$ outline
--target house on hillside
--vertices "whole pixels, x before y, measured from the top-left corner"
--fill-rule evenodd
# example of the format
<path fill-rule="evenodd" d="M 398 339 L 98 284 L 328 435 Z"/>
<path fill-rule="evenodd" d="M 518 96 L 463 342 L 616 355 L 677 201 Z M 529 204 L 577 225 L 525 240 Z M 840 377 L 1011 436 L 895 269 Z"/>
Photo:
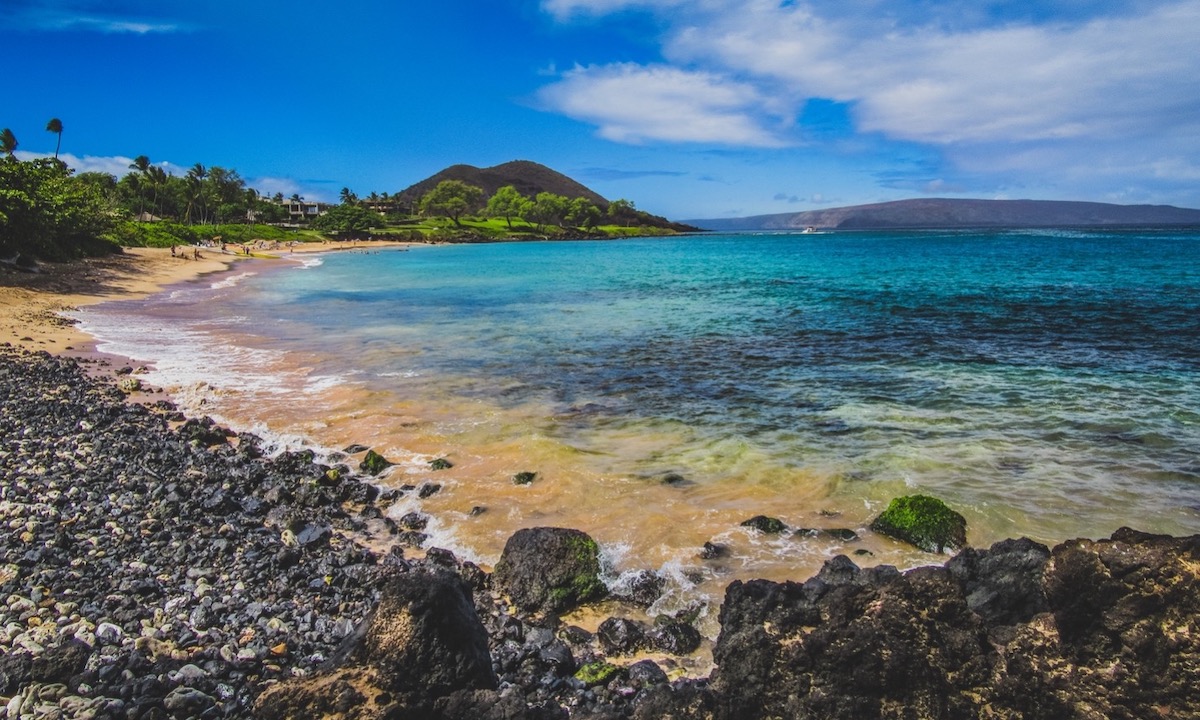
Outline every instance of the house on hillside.
<path fill-rule="evenodd" d="M 303 201 L 305 200 L 287 200 L 283 203 L 288 207 L 289 221 L 293 223 L 307 223 L 328 211 L 330 204 L 326 203 Z"/>

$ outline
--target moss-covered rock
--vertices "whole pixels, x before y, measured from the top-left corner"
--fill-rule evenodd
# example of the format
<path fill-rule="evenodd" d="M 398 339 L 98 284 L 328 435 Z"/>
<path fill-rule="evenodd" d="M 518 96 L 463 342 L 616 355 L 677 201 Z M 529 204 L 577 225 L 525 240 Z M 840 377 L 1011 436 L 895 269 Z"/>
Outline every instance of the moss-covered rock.
<path fill-rule="evenodd" d="M 385 469 L 394 464 L 373 450 L 368 450 L 364 458 L 359 465 L 359 469 L 368 474 L 373 476 L 377 475 Z"/>
<path fill-rule="evenodd" d="M 429 463 L 431 470 L 436 471 L 453 468 L 453 464 L 447 458 L 437 458 Z"/>
<path fill-rule="evenodd" d="M 779 534 L 783 532 L 787 529 L 787 525 L 777 518 L 770 517 L 763 515 L 758 515 L 741 523 L 742 526 L 752 528 L 766 534 Z"/>
<path fill-rule="evenodd" d="M 571 529 L 540 527 L 522 529 L 509 538 L 494 573 L 494 580 L 518 607 L 530 612 L 561 613 L 579 604 L 604 597 L 609 591 L 600 579 L 599 547 L 587 533 Z"/>
<path fill-rule="evenodd" d="M 966 519 L 939 499 L 923 495 L 912 495 L 893 499 L 886 510 L 869 525 L 872 531 L 909 543 L 927 552 L 941 552 L 966 546 Z"/>
<path fill-rule="evenodd" d="M 621 672 L 621 668 L 608 662 L 600 661 L 596 661 L 582 666 L 574 675 L 575 679 L 579 680 L 589 687 L 601 685 L 607 683 L 615 677 Z"/>
<path fill-rule="evenodd" d="M 513 477 L 513 483 L 519 485 L 524 485 L 531 484 L 537 477 L 537 472 L 524 471 L 515 474 Z"/>

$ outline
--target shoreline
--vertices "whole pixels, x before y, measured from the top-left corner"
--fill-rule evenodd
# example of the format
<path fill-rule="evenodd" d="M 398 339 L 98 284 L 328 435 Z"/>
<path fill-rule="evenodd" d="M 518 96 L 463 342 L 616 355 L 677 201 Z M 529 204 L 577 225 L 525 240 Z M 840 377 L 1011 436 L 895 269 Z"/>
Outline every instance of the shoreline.
<path fill-rule="evenodd" d="M 1133 603 L 1141 589 L 1113 590 L 1112 583 L 1131 548 L 1149 558 L 1140 564 L 1151 569 L 1138 577 L 1160 571 L 1165 578 L 1192 577 L 1185 586 L 1165 582 L 1161 595 L 1169 604 L 1154 617 L 1163 616 L 1163 627 L 1184 628 L 1192 624 L 1198 599 L 1193 576 L 1199 538 L 1182 538 L 1165 551 L 1166 540 L 1125 532 L 1111 541 L 1067 541 L 1050 552 L 1027 546 L 1011 546 L 1012 540 L 996 544 L 989 550 L 965 550 L 967 560 L 956 558 L 945 565 L 892 575 L 883 569 L 859 570 L 843 556 L 829 561 L 819 575 L 807 582 L 772 583 L 764 580 L 731 583 L 725 596 L 731 610 L 722 612 L 722 639 L 718 639 L 717 672 L 711 679 L 666 681 L 666 677 L 633 682 L 636 655 L 625 648 L 608 653 L 613 663 L 624 668 L 610 681 L 586 687 L 582 681 L 548 658 L 562 655 L 561 641 L 569 635 L 566 626 L 579 621 L 566 618 L 543 626 L 520 614 L 507 615 L 500 604 L 495 616 L 485 617 L 482 603 L 480 614 L 489 635 L 493 661 L 502 672 L 496 672 L 508 687 L 525 696 L 529 714 L 514 717 L 534 717 L 535 702 L 548 701 L 581 711 L 571 717 L 603 717 L 604 708 L 638 708 L 634 716 L 648 719 L 668 712 L 677 717 L 766 717 L 797 711 L 791 703 L 802 702 L 809 710 L 833 717 L 861 717 L 859 705 L 823 706 L 821 697 L 801 695 L 799 701 L 787 695 L 787 688 L 801 688 L 816 683 L 835 689 L 836 696 L 854 699 L 888 698 L 907 704 L 920 703 L 924 689 L 952 698 L 965 709 L 978 697 L 989 698 L 999 706 L 1028 711 L 1030 717 L 1051 717 L 1059 702 L 1079 708 L 1082 701 L 1099 708 L 1124 707 L 1121 697 L 1155 697 L 1163 706 L 1178 709 L 1194 707 L 1196 682 L 1174 677 L 1173 684 L 1159 688 L 1152 677 L 1143 678 L 1128 661 L 1120 692 L 1107 689 L 1113 679 L 1107 672 L 1108 657 L 1128 657 L 1129 647 L 1112 652 L 1099 646 L 1106 636 L 1097 629 L 1096 657 L 1069 655 L 1070 646 L 1104 623 L 1093 617 L 1112 612 L 1111 622 L 1142 620 L 1140 611 L 1129 618 L 1128 605 L 1112 598 L 1129 597 Z M 291 666 L 302 670 L 301 676 L 312 674 L 314 686 L 329 669 L 314 653 L 289 657 L 296 647 L 291 640 L 274 646 L 265 642 L 267 630 L 259 640 L 236 627 L 208 630 L 212 615 L 201 606 L 175 618 L 185 636 L 202 639 L 201 651 L 182 651 L 161 645 L 175 637 L 169 626 L 156 627 L 152 642 L 134 641 L 135 631 L 121 615 L 129 609 L 108 610 L 109 615 L 93 617 L 90 631 L 86 622 L 74 621 L 100 658 L 116 659 L 140 682 L 156 677 L 158 697 L 148 696 L 145 707 L 157 704 L 170 710 L 185 708 L 189 702 L 244 707 L 253 696 L 277 680 L 287 682 L 283 670 Z M 82 355 L 81 364 L 94 354 L 94 347 L 78 329 L 68 323 L 52 321 L 53 313 L 69 306 L 144 296 L 174 284 L 228 269 L 237 257 L 219 256 L 215 265 L 179 260 L 172 264 L 168 250 L 133 254 L 137 259 L 114 266 L 104 263 L 87 264 L 71 277 L 68 272 L 55 276 L 41 288 L 3 286 L 0 296 L 4 322 L 42 322 L 46 326 L 37 332 L 24 331 L 23 337 L 33 338 L 22 347 L 54 353 L 58 342 L 69 353 Z M 214 543 L 241 543 L 240 511 L 229 504 L 224 496 L 238 494 L 212 482 L 218 475 L 207 469 L 164 478 L 168 482 L 196 483 L 198 496 L 183 503 L 217 503 L 211 514 L 200 513 L 198 542 L 187 542 L 192 552 L 207 553 Z M 959 667 L 976 668 L 982 663 L 1009 677 L 1007 681 L 1023 687 L 1048 688 L 1071 677 L 1093 678 L 1098 685 L 1083 683 L 1067 697 L 1047 689 L 1036 700 L 1043 713 L 1024 706 L 1022 697 L 1008 695 L 1005 684 L 991 685 L 979 672 L 961 673 Z M 858 668 L 859 656 L 849 652 L 847 657 L 814 655 L 813 659 L 801 661 L 794 653 L 796 648 L 812 647 L 808 652 L 820 653 L 822 647 L 837 647 L 836 638 L 848 643 L 862 643 L 860 656 L 873 656 L 882 648 L 895 659 L 890 671 L 880 670 L 881 688 L 860 686 L 873 675 Z M 326 571 L 320 562 L 345 547 L 324 535 L 303 553 L 305 567 L 286 591 L 299 595 L 329 586 L 332 575 L 325 575 L 324 584 L 310 585 Z M 906 671 L 910 652 L 909 639 L 892 642 L 914 627 L 923 629 L 916 658 L 928 653 L 963 652 L 947 666 L 887 686 L 885 678 Z M 1177 631 L 1169 639 L 1173 667 L 1190 667 L 1200 634 Z M 63 676 L 75 701 L 103 698 L 101 691 L 91 696 L 85 686 L 117 688 L 100 674 L 83 685 Z M 273 527 L 273 537 L 254 535 L 253 543 L 288 543 L 286 532 L 281 537 L 278 527 L 295 521 L 267 514 L 258 530 Z M 253 441 L 226 448 L 222 444 L 186 451 L 187 457 L 224 456 L 251 451 Z M 454 572 L 475 578 L 476 592 L 496 597 L 486 574 L 481 581 L 470 563 L 452 562 Z M 171 592 L 193 594 L 213 576 L 202 573 L 177 577 L 178 587 Z M 580 665 L 610 662 L 592 645 L 590 651 L 572 646 L 566 654 Z M 39 611 L 36 624 L 31 621 L 21 648 L 40 658 L 27 643 L 36 640 L 35 627 L 54 628 L 53 618 Z M 126 399 L 121 424 L 135 420 L 128 428 L 139 428 L 139 418 L 155 414 Z M 1082 607 L 1072 601 L 1081 587 L 1093 586 L 1104 589 L 1104 597 Z M 19 509 L 16 502 L 3 508 L 11 517 L 32 518 L 37 504 L 54 504 L 52 496 Z M 767 659 L 780 668 L 770 679 L 754 675 L 756 664 L 747 659 L 741 667 L 742 657 Z M 36 696 L 42 701 L 53 694 L 45 680 L 23 687 L 25 702 Z M 21 589 L 16 605 L 37 604 L 43 591 L 37 585 Z M 532 676 L 504 678 L 527 666 L 554 679 L 550 685 L 539 685 Z M 146 556 L 134 560 L 116 574 L 140 572 L 133 564 L 171 563 L 168 557 Z M 221 567 L 219 558 L 206 556 L 187 561 L 188 568 Z M 302 472 L 293 473 L 279 479 L 280 487 L 301 488 Z M 54 415 L 48 400 L 42 409 L 34 392 L 27 412 Z M 70 645 L 55 646 L 48 642 L 35 645 L 57 656 L 71 652 Z M 27 476 L 13 464 L 13 475 L 32 486 L 41 481 L 35 473 Z M 306 506 L 306 513 L 321 513 L 320 507 L 335 511 L 324 498 Z M 145 266 L 159 266 L 142 285 L 133 275 Z M 498 705 L 507 696 L 493 693 L 478 701 L 484 706 Z M 61 378 L 46 385 L 42 392 L 63 392 L 66 386 Z M 42 519 L 27 533 L 44 533 L 56 524 Z M 54 369 L 74 360 L 47 358 L 41 367 Z M 232 643 L 231 660 L 219 654 L 222 637 Z M 20 583 L 24 577 L 4 569 L 3 583 Z M 425 560 L 412 561 L 399 554 L 410 570 L 428 567 Z M 35 436 L 53 448 L 59 437 L 36 432 Z M 1004 670 L 1005 658 L 1011 656 L 1029 662 Z M 1111 575 L 1087 575 L 1100 565 L 1113 567 Z M 234 534 L 204 524 L 205 519 L 214 526 L 224 521 L 234 527 Z M 138 653 L 147 653 L 157 667 L 145 668 Z M 300 453 L 288 453 L 282 463 L 303 462 Z M 246 667 L 261 668 L 259 676 L 242 677 Z M 337 621 L 364 617 L 360 607 Z M 164 431 L 167 438 L 187 438 L 177 429 Z M 213 586 L 225 593 L 228 581 L 213 579 Z M 242 591 L 252 595 L 262 590 L 248 582 Z M 927 608 L 950 608 L 930 619 Z M 102 537 L 100 548 L 105 549 L 102 524 L 90 529 Z M 44 584 L 56 593 L 61 591 L 62 581 Z M 79 452 L 92 452 L 76 438 L 72 440 Z M 1075 563 L 1081 569 L 1073 576 L 1066 563 Z M 124 451 L 119 445 L 108 452 L 116 458 Z M 599 618 L 613 611 L 594 606 Z M 6 331 L 20 332 L 20 326 L 0 325 Z M 1010 574 L 1016 573 L 1019 582 L 1014 593 Z M 223 687 L 234 689 L 233 698 L 225 698 Z M 704 714 L 695 705 L 700 701 L 710 709 Z M 801 619 L 816 609 L 822 610 L 810 620 Z M 394 562 L 380 553 L 376 563 Z M 987 593 L 1001 592 L 1001 600 L 994 600 Z M 445 564 L 444 550 L 433 555 Z M 96 475 L 97 487 L 102 487 L 106 479 Z M 65 436 L 80 432 L 76 423 Z M 1062 587 L 1052 584 L 1058 571 Z M 943 671 L 952 684 L 947 686 L 941 679 Z M 325 247 L 308 249 L 308 253 L 330 249 Z M 518 655 L 511 643 L 515 640 L 521 649 Z M 744 715 L 737 714 L 749 706 L 755 708 Z M 13 658 L 17 649 L 0 655 Z M 307 542 L 311 534 L 296 532 Z M 77 552 L 69 548 L 59 548 L 59 552 Z M 304 712 L 289 717 L 313 716 Z M 778 622 L 798 623 L 795 628 Z M 988 564 L 1006 562 L 1002 568 Z M 760 598 L 759 590 L 770 591 Z M 0 343 L 10 341 L 0 335 Z M 6 440 L 17 442 L 11 434 Z M 145 511 L 158 507 L 152 503 Z"/>
<path fill-rule="evenodd" d="M 1024 539 L 965 549 L 946 563 L 901 573 L 893 567 L 860 568 L 844 555 L 831 559 L 807 582 L 735 581 L 726 588 L 712 673 L 703 679 L 679 678 L 668 661 L 641 659 L 647 646 L 681 649 L 698 638 L 684 616 L 658 617 L 653 626 L 613 615 L 592 633 L 561 614 L 563 598 L 554 577 L 583 593 L 574 570 L 590 540 L 577 530 L 544 528 L 514 535 L 504 551 L 510 565 L 490 573 L 443 550 L 412 560 L 402 552 L 374 553 L 345 538 L 343 531 L 375 521 L 393 500 L 344 468 L 321 465 L 305 452 L 264 459 L 254 437 L 194 419 L 171 428 L 169 403 L 153 408 L 131 402 L 109 381 L 87 377 L 81 360 L 0 347 L 0 464 L 8 478 L 0 504 L 6 562 L 0 568 L 0 719 L 224 717 L 460 720 L 501 716 L 515 720 L 655 720 L 758 720 L 773 717 L 884 718 L 905 707 L 927 718 L 1185 716 L 1199 706 L 1200 536 L 1176 538 L 1121 529 L 1105 540 L 1072 540 L 1052 548 Z"/>
<path fill-rule="evenodd" d="M 303 243 L 295 245 L 291 250 L 257 251 L 250 257 L 232 251 L 223 253 L 213 248 L 202 248 L 200 260 L 189 259 L 183 254 L 172 256 L 168 248 L 126 248 L 123 254 L 61 263 L 43 263 L 35 274 L 0 268 L 0 341 L 30 350 L 44 350 L 53 354 L 96 355 L 94 339 L 60 314 L 79 307 L 113 301 L 142 298 L 160 292 L 169 286 L 196 280 L 207 275 L 223 272 L 240 263 L 284 260 L 289 256 L 381 248 L 422 246 L 418 243 L 365 241 L 354 245 Z"/>

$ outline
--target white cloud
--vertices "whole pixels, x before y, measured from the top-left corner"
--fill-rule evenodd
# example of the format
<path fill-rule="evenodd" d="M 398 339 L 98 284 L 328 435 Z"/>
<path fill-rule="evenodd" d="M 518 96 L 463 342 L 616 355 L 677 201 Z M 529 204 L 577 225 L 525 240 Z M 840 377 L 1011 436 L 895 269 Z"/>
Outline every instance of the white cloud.
<path fill-rule="evenodd" d="M 121 156 L 79 156 L 69 153 L 61 153 L 58 158 L 77 173 L 90 172 L 99 172 L 109 174 L 119 178 L 129 173 L 133 158 Z M 16 156 L 21 160 L 30 160 L 40 158 L 54 157 L 52 153 L 41 153 L 17 151 Z M 161 166 L 173 174 L 182 174 L 181 169 L 168 163 L 153 163 Z"/>
<path fill-rule="evenodd" d="M 603 66 L 577 67 L 565 73 L 560 81 L 542 89 L 538 98 L 548 107 L 576 119 L 597 125 L 601 136 L 617 142 L 636 143 L 652 140 L 774 147 L 786 144 L 758 119 L 774 105 L 752 86 L 708 72 L 696 72 L 665 66 L 644 66 L 623 63 Z"/>
<path fill-rule="evenodd" d="M 1200 28 L 1200 4 L 1193 0 L 1165 6 L 1142 17 L 1102 18 L 1075 25 L 1011 25 L 954 32 L 933 25 L 897 27 L 890 21 L 859 17 L 819 16 L 807 6 L 785 6 L 760 0 L 676 31 L 665 48 L 672 60 L 754 76 L 760 83 L 779 86 L 798 100 L 819 97 L 853 104 L 858 129 L 900 139 L 939 144 L 1117 136 L 1140 131 L 1157 131 L 1171 120 L 1200 112 L 1200 79 L 1196 35 Z"/>
<path fill-rule="evenodd" d="M 1122 4 L 1073 0 L 1037 4 L 989 2 L 967 7 L 961 2 L 873 0 L 851 3 L 827 0 L 544 0 L 543 7 L 561 20 L 637 8 L 656 13 L 664 27 L 663 62 L 645 66 L 627 65 L 590 68 L 551 86 L 547 105 L 572 117 L 601 125 L 603 136 L 622 141 L 659 139 L 752 145 L 797 144 L 783 122 L 814 99 L 835 101 L 847 109 L 851 132 L 888 141 L 928 145 L 961 170 L 978 174 L 1037 172 L 1074 180 L 1133 172 L 1143 187 L 1194 182 L 1200 149 L 1200 0 L 1135 0 Z M 736 102 L 711 102 L 709 86 L 736 90 Z M 683 130 L 688 114 L 699 119 L 693 134 Z M 655 78 L 691 79 L 668 83 L 657 92 Z M 590 91 L 603 90 L 589 103 Z"/>

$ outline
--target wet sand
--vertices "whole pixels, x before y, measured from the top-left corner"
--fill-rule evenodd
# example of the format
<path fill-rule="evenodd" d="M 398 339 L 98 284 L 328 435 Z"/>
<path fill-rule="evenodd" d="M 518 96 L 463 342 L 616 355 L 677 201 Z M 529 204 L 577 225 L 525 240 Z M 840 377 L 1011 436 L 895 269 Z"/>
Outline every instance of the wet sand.
<path fill-rule="evenodd" d="M 127 248 L 123 254 L 64 263 L 41 263 L 36 272 L 24 272 L 0 264 L 0 341 L 31 350 L 44 350 L 51 353 L 88 354 L 94 352 L 94 340 L 61 314 L 78 307 L 114 300 L 146 297 L 170 285 L 226 270 L 236 263 L 278 262 L 287 255 L 410 245 L 406 243 L 304 243 L 269 251 L 255 250 L 253 256 L 238 255 L 238 245 L 228 245 L 228 254 L 212 248 L 201 248 L 199 260 L 192 258 L 191 247 L 182 247 L 174 257 L 167 248 Z"/>

